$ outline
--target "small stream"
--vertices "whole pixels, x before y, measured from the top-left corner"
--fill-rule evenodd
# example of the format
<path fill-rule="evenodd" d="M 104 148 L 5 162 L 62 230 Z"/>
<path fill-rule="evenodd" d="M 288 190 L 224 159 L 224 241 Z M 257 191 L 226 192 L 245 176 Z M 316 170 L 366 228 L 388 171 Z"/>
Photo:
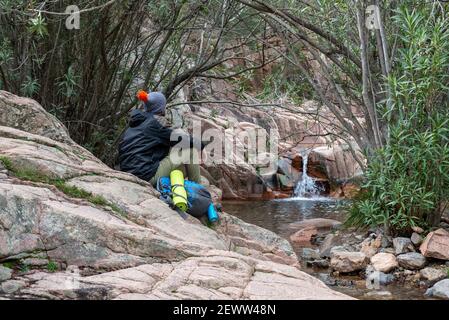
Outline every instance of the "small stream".
<path fill-rule="evenodd" d="M 240 218 L 244 221 L 264 228 L 272 231 L 286 239 L 293 233 L 291 228 L 289 228 L 289 224 L 307 219 L 316 218 L 326 218 L 343 221 L 347 213 L 348 201 L 338 201 L 327 198 L 314 198 L 310 199 L 297 197 L 288 199 L 265 201 L 227 201 L 223 202 L 223 207 L 224 211 L 235 216 Z M 347 285 L 338 284 L 330 287 L 335 290 L 339 291 L 360 299 L 366 299 L 363 295 L 371 290 L 365 288 L 360 278 L 356 276 L 349 277 L 338 277 L 340 283 L 347 283 Z M 390 291 L 394 299 L 400 300 L 421 299 L 427 298 L 423 295 L 424 291 L 416 288 L 409 288 L 396 284 L 392 284 L 380 289 Z M 323 280 L 323 277 L 329 277 L 325 269 L 319 270 L 304 267 L 303 265 L 302 270 Z M 301 248 L 292 244 L 295 251 L 299 257 Z"/>

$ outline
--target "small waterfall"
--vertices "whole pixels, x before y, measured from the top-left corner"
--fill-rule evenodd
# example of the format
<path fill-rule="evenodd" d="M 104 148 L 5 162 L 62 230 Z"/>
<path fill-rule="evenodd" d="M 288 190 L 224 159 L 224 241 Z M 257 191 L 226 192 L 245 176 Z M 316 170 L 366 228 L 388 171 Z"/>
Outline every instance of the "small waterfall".
<path fill-rule="evenodd" d="M 308 158 L 310 151 L 307 150 L 301 153 L 302 159 L 303 169 L 302 174 L 302 178 L 297 184 L 294 191 L 294 197 L 301 197 L 299 198 L 308 197 L 316 197 L 320 195 L 321 189 L 316 183 L 314 179 L 307 175 L 307 170 Z"/>

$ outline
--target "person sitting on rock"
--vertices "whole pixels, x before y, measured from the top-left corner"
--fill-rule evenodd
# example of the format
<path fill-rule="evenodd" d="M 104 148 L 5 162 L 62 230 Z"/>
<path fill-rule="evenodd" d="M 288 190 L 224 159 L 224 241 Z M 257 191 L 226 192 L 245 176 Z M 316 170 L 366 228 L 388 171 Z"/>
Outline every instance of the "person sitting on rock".
<path fill-rule="evenodd" d="M 168 125 L 168 122 L 165 117 L 166 105 L 166 98 L 162 93 L 158 92 L 147 93 L 143 91 L 138 91 L 137 98 L 143 102 L 144 111 L 137 109 L 133 110 L 130 115 L 129 127 L 122 136 L 119 145 L 119 156 L 120 170 L 131 173 L 136 176 L 146 181 L 148 181 L 155 186 L 161 177 L 165 176 L 169 176 L 171 171 L 177 169 L 181 170 L 188 179 L 195 182 L 200 183 L 200 170 L 198 158 L 198 150 L 202 150 L 204 146 L 202 142 L 196 140 L 190 135 L 180 129 L 174 129 Z"/>

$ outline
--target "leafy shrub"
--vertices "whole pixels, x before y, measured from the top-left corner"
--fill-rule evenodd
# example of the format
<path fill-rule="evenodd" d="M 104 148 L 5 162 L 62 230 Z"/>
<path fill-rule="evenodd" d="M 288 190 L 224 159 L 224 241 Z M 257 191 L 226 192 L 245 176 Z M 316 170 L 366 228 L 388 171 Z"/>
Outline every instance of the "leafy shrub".
<path fill-rule="evenodd" d="M 449 46 L 448 14 L 444 11 L 432 11 L 432 7 L 426 6 L 411 11 L 405 6 L 396 12 L 395 21 L 399 28 L 399 48 L 394 71 L 388 81 L 390 97 L 383 106 L 388 127 L 388 139 L 386 145 L 371 157 L 366 174 L 365 197 L 355 202 L 348 223 L 358 225 L 384 225 L 387 230 L 397 233 L 407 231 L 414 225 L 433 226 L 438 224 L 446 202 L 449 197 L 449 130 L 448 93 Z"/>

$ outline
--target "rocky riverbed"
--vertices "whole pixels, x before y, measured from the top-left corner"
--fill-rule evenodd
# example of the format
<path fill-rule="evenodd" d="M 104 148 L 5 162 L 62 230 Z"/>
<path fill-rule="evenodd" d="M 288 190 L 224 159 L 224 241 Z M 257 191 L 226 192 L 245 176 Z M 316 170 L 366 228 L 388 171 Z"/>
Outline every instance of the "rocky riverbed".
<path fill-rule="evenodd" d="M 449 299 L 448 290 L 449 278 L 449 239 L 448 226 L 444 221 L 437 230 L 426 232 L 419 228 L 414 228 L 412 235 L 405 237 L 390 237 L 385 235 L 381 229 L 359 231 L 342 227 L 346 212 L 346 205 L 327 199 L 314 201 L 310 199 L 288 200 L 281 200 L 255 203 L 237 202 L 227 202 L 224 206 L 228 211 L 240 217 L 244 220 L 267 228 L 289 239 L 301 261 L 302 270 L 321 279 L 330 287 L 360 299 Z"/>

